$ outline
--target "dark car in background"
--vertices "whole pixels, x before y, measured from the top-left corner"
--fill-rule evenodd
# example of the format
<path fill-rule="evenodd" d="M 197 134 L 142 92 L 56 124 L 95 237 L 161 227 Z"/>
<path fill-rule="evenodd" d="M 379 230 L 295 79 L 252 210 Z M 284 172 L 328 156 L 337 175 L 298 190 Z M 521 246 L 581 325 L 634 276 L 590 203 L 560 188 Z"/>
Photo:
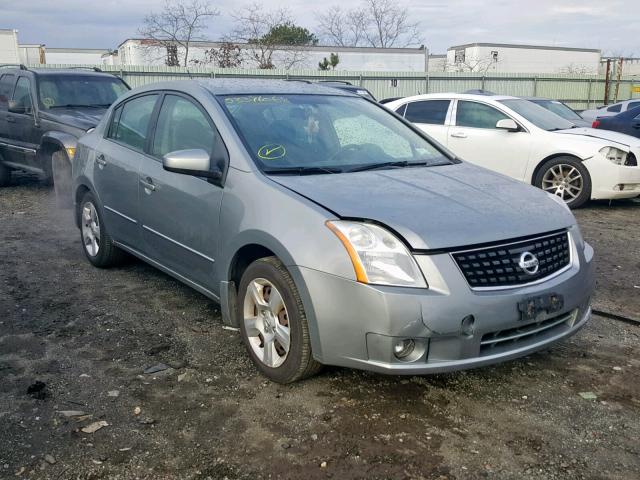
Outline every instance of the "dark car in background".
<path fill-rule="evenodd" d="M 550 111 L 571 122 L 578 127 L 591 127 L 591 122 L 584 119 L 570 107 L 561 101 L 546 98 L 536 97 L 522 97 L 525 99 L 537 104 Z"/>
<path fill-rule="evenodd" d="M 597 119 L 593 121 L 592 128 L 595 128 L 615 131 L 640 138 L 640 107 L 636 107 L 614 116 L 597 118 Z"/>
<path fill-rule="evenodd" d="M 72 203 L 66 193 L 70 187 L 71 168 L 70 163 L 75 153 L 77 139 L 90 129 L 96 126 L 110 105 L 122 94 L 129 90 L 129 86 L 118 77 L 95 69 L 31 69 L 21 65 L 0 67 L 0 186 L 8 184 L 13 170 L 21 170 L 35 173 L 48 183 L 54 183 L 56 194 L 61 203 Z"/>

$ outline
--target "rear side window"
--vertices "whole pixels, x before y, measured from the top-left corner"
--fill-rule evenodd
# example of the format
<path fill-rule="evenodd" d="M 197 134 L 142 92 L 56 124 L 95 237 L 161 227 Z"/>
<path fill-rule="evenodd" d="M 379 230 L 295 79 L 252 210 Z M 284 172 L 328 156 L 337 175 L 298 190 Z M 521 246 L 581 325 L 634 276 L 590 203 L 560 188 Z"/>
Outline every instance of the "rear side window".
<path fill-rule="evenodd" d="M 28 78 L 24 77 L 20 77 L 17 82 L 13 97 L 13 99 L 16 103 L 16 106 L 20 108 L 24 108 L 27 113 L 30 113 L 32 110 L 32 103 L 30 83 Z"/>
<path fill-rule="evenodd" d="M 121 108 L 122 110 L 119 115 L 114 115 L 109 130 L 108 137 L 125 144 L 137 150 L 143 151 L 148 136 L 149 124 L 158 96 L 158 94 L 138 97 L 126 102 L 123 106 L 117 108 L 115 114 Z"/>
<path fill-rule="evenodd" d="M 621 110 L 621 104 L 616 104 L 608 108 L 607 109 L 608 112 L 620 112 Z"/>
<path fill-rule="evenodd" d="M 504 119 L 510 118 L 492 106 L 480 103 L 468 101 L 458 101 L 456 117 L 456 125 L 466 127 L 489 129 L 495 129 L 498 121 Z"/>
<path fill-rule="evenodd" d="M 12 92 L 15 79 L 15 75 L 11 74 L 5 74 L 0 77 L 0 108 L 7 109 L 8 101 L 11 97 Z"/>
<path fill-rule="evenodd" d="M 407 105 L 405 116 L 406 119 L 414 123 L 434 124 L 439 125 L 444 125 L 448 109 L 450 104 L 450 100 L 430 100 L 428 101 L 422 101 L 412 102 Z"/>
<path fill-rule="evenodd" d="M 186 98 L 174 95 L 166 95 L 161 108 L 154 137 L 152 154 L 161 158 L 168 153 L 180 150 L 193 149 L 202 149 L 211 155 L 216 137 L 214 129 L 211 124 L 209 119 L 198 106 Z"/>

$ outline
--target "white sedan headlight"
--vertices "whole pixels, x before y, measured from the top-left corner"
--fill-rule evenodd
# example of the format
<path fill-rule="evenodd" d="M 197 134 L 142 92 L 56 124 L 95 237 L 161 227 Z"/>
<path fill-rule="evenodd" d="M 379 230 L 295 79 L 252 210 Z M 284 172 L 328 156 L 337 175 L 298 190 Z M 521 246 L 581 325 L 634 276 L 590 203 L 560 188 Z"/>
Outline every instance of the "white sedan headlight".
<path fill-rule="evenodd" d="M 411 287 L 427 288 L 427 284 L 421 272 L 412 255 L 401 241 L 387 230 L 377 225 L 368 223 L 349 221 L 329 221 L 325 223 L 340 239 L 347 251 L 353 264 L 357 280 L 362 283 Z"/>
<path fill-rule="evenodd" d="M 600 153 L 606 158 L 613 163 L 618 165 L 622 165 L 625 163 L 628 152 L 619 149 L 615 147 L 609 147 L 611 146 L 600 149 Z"/>

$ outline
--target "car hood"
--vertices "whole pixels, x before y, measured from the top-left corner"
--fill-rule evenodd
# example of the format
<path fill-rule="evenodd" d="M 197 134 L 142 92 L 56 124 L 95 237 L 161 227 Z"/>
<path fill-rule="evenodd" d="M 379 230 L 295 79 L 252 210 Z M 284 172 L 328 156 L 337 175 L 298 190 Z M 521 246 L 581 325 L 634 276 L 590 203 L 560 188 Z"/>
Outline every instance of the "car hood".
<path fill-rule="evenodd" d="M 106 108 L 81 108 L 75 107 L 73 108 L 67 108 L 51 109 L 42 113 L 42 116 L 50 120 L 81 129 L 85 131 L 96 126 L 102 118 L 107 110 Z"/>
<path fill-rule="evenodd" d="M 538 189 L 473 165 L 462 163 L 448 166 L 405 168 L 351 173 L 304 176 L 270 176 L 274 181 L 326 208 L 342 218 L 367 219 L 381 222 L 402 235 L 413 249 L 444 249 L 527 236 L 569 227 L 576 222 L 569 210 Z"/>
<path fill-rule="evenodd" d="M 609 143 L 613 142 L 632 148 L 640 147 L 640 139 L 621 133 L 613 131 L 589 128 L 572 128 L 574 129 L 560 130 L 552 133 L 564 135 L 579 135 L 588 137 L 599 140 L 605 143 Z"/>

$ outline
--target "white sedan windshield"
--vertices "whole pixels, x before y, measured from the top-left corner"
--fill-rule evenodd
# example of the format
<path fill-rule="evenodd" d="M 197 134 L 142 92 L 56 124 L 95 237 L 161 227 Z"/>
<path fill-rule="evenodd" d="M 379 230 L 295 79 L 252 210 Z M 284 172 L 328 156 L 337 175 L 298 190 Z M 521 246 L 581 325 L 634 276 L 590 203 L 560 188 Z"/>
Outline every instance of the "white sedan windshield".
<path fill-rule="evenodd" d="M 569 129 L 575 126 L 573 123 L 546 109 L 532 102 L 521 99 L 510 99 L 499 101 L 538 127 L 545 130 L 550 131 Z"/>

